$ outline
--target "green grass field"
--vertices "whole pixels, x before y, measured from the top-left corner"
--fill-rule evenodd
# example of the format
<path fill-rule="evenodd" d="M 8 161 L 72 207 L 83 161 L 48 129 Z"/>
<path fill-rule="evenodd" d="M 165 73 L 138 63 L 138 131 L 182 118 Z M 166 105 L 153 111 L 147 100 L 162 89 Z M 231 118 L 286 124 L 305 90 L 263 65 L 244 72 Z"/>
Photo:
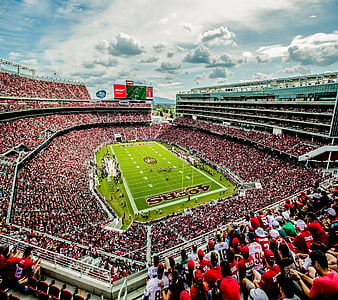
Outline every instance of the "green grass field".
<path fill-rule="evenodd" d="M 147 220 L 157 218 L 164 215 L 216 199 L 234 194 L 235 186 L 220 173 L 214 170 L 209 166 L 198 163 L 197 164 L 210 172 L 194 167 L 168 150 L 166 146 L 156 142 L 138 142 L 134 143 L 123 143 L 107 145 L 101 148 L 96 155 L 96 159 L 99 169 L 102 168 L 102 157 L 111 157 L 113 153 L 122 173 L 119 183 L 115 183 L 113 179 L 108 176 L 99 180 L 100 184 L 98 189 L 119 216 L 126 216 L 124 223 L 128 223 L 133 219 L 142 220 L 143 212 L 147 212 Z"/>
<path fill-rule="evenodd" d="M 174 203 L 185 201 L 190 197 L 190 200 L 207 194 L 209 195 L 217 193 L 226 189 L 226 187 L 198 169 L 192 166 L 169 151 L 161 144 L 154 142 L 146 142 L 142 143 L 135 143 L 117 144 L 109 146 L 115 155 L 121 171 L 125 189 L 134 212 L 135 213 L 139 211 L 158 208 L 171 205 Z"/>

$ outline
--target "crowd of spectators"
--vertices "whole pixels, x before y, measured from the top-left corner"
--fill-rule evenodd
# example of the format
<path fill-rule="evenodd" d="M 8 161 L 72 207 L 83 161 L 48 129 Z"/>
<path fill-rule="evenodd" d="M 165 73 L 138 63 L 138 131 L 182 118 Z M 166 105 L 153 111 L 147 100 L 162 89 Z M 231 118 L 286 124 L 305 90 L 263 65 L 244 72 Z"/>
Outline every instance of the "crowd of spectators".
<path fill-rule="evenodd" d="M 150 122 L 151 118 L 150 111 L 142 113 L 130 112 L 108 113 L 90 113 L 68 114 L 56 114 L 32 117 L 22 118 L 14 120 L 1 122 L 0 133 L 0 153 L 6 152 L 16 146 L 23 144 L 32 150 L 41 144 L 53 134 L 61 130 L 80 125 L 97 124 L 107 124 L 116 123 L 114 124 L 141 122 Z M 144 139 L 144 133 L 139 137 L 137 136 L 137 128 L 132 132 L 128 133 L 129 135 L 133 135 L 140 139 Z"/>
<path fill-rule="evenodd" d="M 89 100 L 90 96 L 86 86 L 83 84 L 67 83 L 61 82 L 54 80 L 47 81 L 47 80 L 36 79 L 9 73 L 0 72 L 0 96 L 23 97 L 32 98 L 55 99 L 70 99 Z"/>
<path fill-rule="evenodd" d="M 150 107 L 151 104 L 147 103 L 137 103 L 127 102 L 122 104 L 118 101 L 95 101 L 95 102 L 87 100 L 76 100 L 38 99 L 32 99 L 28 98 L 22 99 L 0 98 L 0 112 L 6 112 L 33 109 L 58 108 L 69 107 L 86 107 L 90 108 L 101 107 Z"/>
<path fill-rule="evenodd" d="M 319 187 L 315 186 L 306 192 L 301 192 L 291 199 L 287 199 L 277 208 L 248 212 L 244 222 L 232 222 L 226 227 L 217 227 L 205 245 L 199 247 L 195 244 L 190 248 L 181 250 L 181 259 L 175 262 L 172 257 L 166 257 L 161 261 L 155 256 L 153 265 L 148 266 L 148 281 L 144 293 L 144 299 L 150 299 L 159 294 L 164 299 L 196 300 L 229 299 L 237 300 L 242 299 L 264 300 L 291 299 L 295 300 L 312 299 L 337 299 L 338 295 L 338 197 L 338 185 L 335 183 Z"/>
<path fill-rule="evenodd" d="M 106 213 L 88 189 L 88 174 L 90 167 L 89 163 L 95 150 L 107 141 L 114 142 L 114 134 L 119 133 L 124 141 L 142 137 L 146 140 L 157 138 L 166 142 L 173 143 L 183 148 L 190 147 L 200 153 L 204 153 L 204 158 L 217 164 L 231 168 L 247 181 L 259 180 L 262 184 L 262 189 L 248 190 L 245 196 L 237 195 L 229 205 L 229 199 L 220 199 L 214 204 L 207 204 L 194 207 L 191 215 L 176 214 L 152 224 L 151 239 L 152 253 L 177 245 L 235 219 L 242 217 L 250 209 L 264 207 L 302 189 L 319 176 L 314 170 L 298 167 L 250 147 L 216 136 L 190 129 L 152 124 L 148 126 L 100 128 L 73 131 L 57 138 L 42 151 L 26 164 L 19 174 L 16 197 L 13 206 L 11 220 L 14 224 L 56 236 L 65 240 L 75 241 L 84 246 L 141 261 L 145 259 L 145 251 L 146 229 L 142 223 L 131 227 L 123 234 L 105 230 Z M 85 255 L 73 245 L 72 247 L 59 247 L 57 251 L 75 258 Z M 83 141 L 80 145 L 77 140 Z"/>
<path fill-rule="evenodd" d="M 196 120 L 185 117 L 175 118 L 174 123 L 178 125 L 207 130 L 214 133 L 252 142 L 271 149 L 283 152 L 289 155 L 298 157 L 302 155 L 318 148 L 324 145 L 323 143 L 316 143 L 307 139 L 289 135 L 288 134 L 278 135 L 266 132 L 255 130 L 250 130 L 246 128 L 236 128 L 213 123 L 204 121 Z"/>

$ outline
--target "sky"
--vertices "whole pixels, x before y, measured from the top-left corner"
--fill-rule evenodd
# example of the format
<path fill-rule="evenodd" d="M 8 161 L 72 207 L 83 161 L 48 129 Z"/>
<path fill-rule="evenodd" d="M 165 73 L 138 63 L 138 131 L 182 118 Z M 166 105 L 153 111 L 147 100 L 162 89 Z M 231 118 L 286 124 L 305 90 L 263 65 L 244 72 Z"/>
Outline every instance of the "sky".
<path fill-rule="evenodd" d="M 101 0 L 0 0 L 0 57 L 35 69 L 38 76 L 51 77 L 84 82 L 93 98 L 97 90 L 103 89 L 107 91 L 107 98 L 113 97 L 113 83 L 122 84 L 127 80 L 133 80 L 136 84 L 154 86 L 154 96 L 175 100 L 177 93 L 199 87 L 213 86 L 248 81 L 338 71 L 338 0 L 285 0 L 281 1 L 253 0 Z"/>

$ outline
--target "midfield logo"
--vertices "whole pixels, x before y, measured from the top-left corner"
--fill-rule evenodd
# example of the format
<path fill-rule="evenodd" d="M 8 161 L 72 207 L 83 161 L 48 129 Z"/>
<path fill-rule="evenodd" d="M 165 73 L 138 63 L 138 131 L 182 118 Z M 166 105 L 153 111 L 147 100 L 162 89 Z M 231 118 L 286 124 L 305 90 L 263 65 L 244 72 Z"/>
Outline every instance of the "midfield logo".
<path fill-rule="evenodd" d="M 151 157 L 144 157 L 143 160 L 145 163 L 150 164 L 157 164 L 157 160 L 155 158 Z"/>
<path fill-rule="evenodd" d="M 210 185 L 205 185 L 202 184 L 182 189 L 170 192 L 157 195 L 148 197 L 146 197 L 146 202 L 147 200 L 148 205 L 153 205 L 158 204 L 164 201 L 171 201 L 175 199 L 181 198 L 186 196 L 199 194 L 199 193 L 208 191 L 210 189 Z"/>

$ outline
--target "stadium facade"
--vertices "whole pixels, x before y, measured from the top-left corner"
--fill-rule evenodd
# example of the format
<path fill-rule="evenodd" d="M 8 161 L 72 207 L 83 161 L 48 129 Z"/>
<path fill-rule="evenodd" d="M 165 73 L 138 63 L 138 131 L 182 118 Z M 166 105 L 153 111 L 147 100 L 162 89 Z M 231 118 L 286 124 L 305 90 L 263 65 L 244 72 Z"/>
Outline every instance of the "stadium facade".
<path fill-rule="evenodd" d="M 338 73 L 323 74 L 240 83 L 191 89 L 187 92 L 179 92 L 176 97 L 177 103 L 176 114 L 198 119 L 228 125 L 252 128 L 274 132 L 282 133 L 286 132 L 310 137 L 315 139 L 328 140 L 338 137 L 337 110 L 336 112 L 338 84 L 337 79 Z"/>
<path fill-rule="evenodd" d="M 176 111 L 178 116 L 194 120 L 215 123 L 227 127 L 235 127 L 245 130 L 253 130 L 262 131 L 277 135 L 289 135 L 306 139 L 324 146 L 337 145 L 338 129 L 337 108 L 338 72 L 256 81 L 252 81 L 216 86 L 194 88 L 189 91 L 179 92 L 176 96 Z M 337 149 L 325 147 L 311 155 L 305 154 L 299 160 L 317 159 L 326 160 L 328 156 L 332 158 Z M 327 154 L 318 159 L 318 154 Z"/>

